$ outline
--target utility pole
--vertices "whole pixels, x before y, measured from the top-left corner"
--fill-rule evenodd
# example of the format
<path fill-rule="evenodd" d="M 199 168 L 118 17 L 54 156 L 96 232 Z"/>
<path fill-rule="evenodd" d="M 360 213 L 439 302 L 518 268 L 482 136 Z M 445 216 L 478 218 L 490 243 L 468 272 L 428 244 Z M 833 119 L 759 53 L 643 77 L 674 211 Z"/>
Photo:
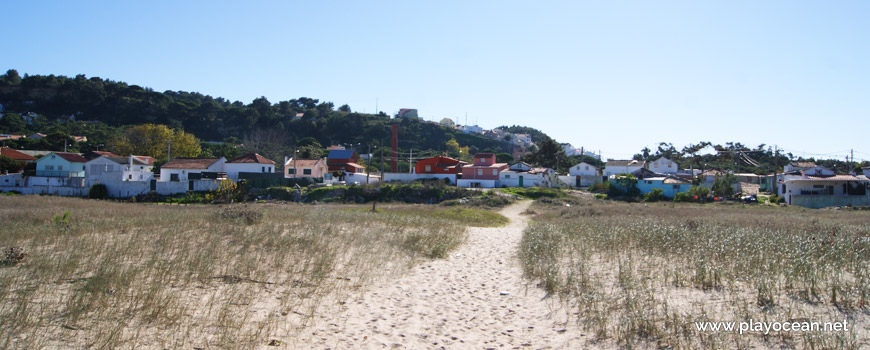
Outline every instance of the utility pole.
<path fill-rule="evenodd" d="M 409 174 L 413 173 L 412 172 L 413 167 L 412 160 L 413 150 L 411 147 L 409 155 Z"/>
<path fill-rule="evenodd" d="M 293 161 L 294 159 L 293 166 L 293 176 L 294 180 L 296 179 L 297 175 L 298 168 L 297 167 L 298 149 L 294 148 L 294 152 Z"/>
<path fill-rule="evenodd" d="M 853 170 L 854 170 L 854 168 L 851 163 L 855 162 L 854 161 L 854 149 L 850 149 L 850 155 L 851 160 L 848 164 L 850 174 Z"/>
<path fill-rule="evenodd" d="M 778 168 L 778 147 L 779 146 L 775 145 L 774 164 L 774 175 L 773 180 L 771 184 L 772 190 L 771 192 L 775 195 L 778 195 L 778 174 L 777 176 Z"/>
<path fill-rule="evenodd" d="M 366 167 L 366 184 L 369 184 L 370 172 L 370 170 L 369 169 L 372 162 L 371 145 L 370 141 L 368 144 L 368 163 Z"/>
<path fill-rule="evenodd" d="M 385 170 L 384 167 L 384 162 L 383 151 L 380 152 L 381 164 L 380 170 L 381 176 L 381 183 L 384 179 Z M 385 145 L 386 139 L 384 139 L 381 144 L 383 147 L 384 143 Z"/>

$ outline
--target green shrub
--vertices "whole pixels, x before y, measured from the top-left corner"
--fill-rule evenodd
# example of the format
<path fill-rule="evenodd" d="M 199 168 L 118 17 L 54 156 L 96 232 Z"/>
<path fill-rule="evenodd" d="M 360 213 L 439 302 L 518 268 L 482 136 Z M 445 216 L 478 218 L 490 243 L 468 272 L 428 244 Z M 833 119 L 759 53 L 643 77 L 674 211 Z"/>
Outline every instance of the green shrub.
<path fill-rule="evenodd" d="M 775 195 L 771 195 L 768 199 L 768 201 L 772 204 L 778 204 L 786 202 L 783 196 Z"/>
<path fill-rule="evenodd" d="M 644 201 L 649 202 L 656 202 L 660 200 L 663 196 L 663 190 L 659 188 L 654 188 L 653 190 L 644 195 Z"/>
<path fill-rule="evenodd" d="M 108 191 L 107 187 L 103 184 L 95 184 L 89 189 L 88 198 L 93 199 L 106 199 L 108 196 Z"/>
<path fill-rule="evenodd" d="M 511 194 L 526 198 L 533 199 L 539 199 L 543 197 L 554 198 L 564 197 L 567 195 L 559 189 L 555 189 L 535 187 L 524 188 L 514 187 L 506 188 L 499 190 L 505 193 Z"/>
<path fill-rule="evenodd" d="M 596 192 L 601 193 L 608 192 L 610 186 L 610 182 L 608 181 L 604 181 L 602 182 L 596 182 L 591 186 L 587 189 L 591 192 Z"/>
<path fill-rule="evenodd" d="M 691 198 L 688 193 L 682 192 L 678 192 L 674 197 L 673 201 L 676 202 L 687 202 L 691 200 Z"/>
<path fill-rule="evenodd" d="M 607 199 L 608 197 L 609 196 L 605 193 L 597 193 L 593 196 L 597 199 Z"/>
<path fill-rule="evenodd" d="M 688 195 L 693 198 L 697 197 L 698 200 L 701 201 L 705 199 L 708 195 L 710 191 L 708 188 L 702 186 L 694 185 L 695 186 L 691 186 L 688 192 Z"/>

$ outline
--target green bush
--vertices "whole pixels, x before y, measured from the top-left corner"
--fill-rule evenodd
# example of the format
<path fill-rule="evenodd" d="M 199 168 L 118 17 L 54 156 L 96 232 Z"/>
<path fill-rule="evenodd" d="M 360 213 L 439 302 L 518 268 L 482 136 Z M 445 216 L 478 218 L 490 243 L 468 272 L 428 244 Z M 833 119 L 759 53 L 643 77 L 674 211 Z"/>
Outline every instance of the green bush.
<path fill-rule="evenodd" d="M 653 190 L 644 195 L 644 201 L 649 202 L 656 202 L 660 200 L 663 196 L 663 190 L 659 188 L 654 188 Z"/>
<path fill-rule="evenodd" d="M 607 199 L 608 197 L 609 196 L 605 193 L 597 193 L 593 196 L 597 199 Z"/>
<path fill-rule="evenodd" d="M 103 184 L 95 184 L 89 189 L 88 198 L 95 199 L 106 199 L 108 196 L 108 191 L 107 187 Z"/>
<path fill-rule="evenodd" d="M 675 202 L 687 202 L 691 200 L 691 198 L 688 193 L 682 192 L 676 193 L 673 200 Z"/>
<path fill-rule="evenodd" d="M 770 197 L 769 195 L 768 201 L 772 204 L 778 204 L 786 202 L 783 196 L 775 195 L 771 195 Z"/>
<path fill-rule="evenodd" d="M 589 191 L 592 192 L 604 193 L 609 191 L 610 183 L 609 181 L 604 181 L 602 182 L 597 182 L 588 188 Z"/>

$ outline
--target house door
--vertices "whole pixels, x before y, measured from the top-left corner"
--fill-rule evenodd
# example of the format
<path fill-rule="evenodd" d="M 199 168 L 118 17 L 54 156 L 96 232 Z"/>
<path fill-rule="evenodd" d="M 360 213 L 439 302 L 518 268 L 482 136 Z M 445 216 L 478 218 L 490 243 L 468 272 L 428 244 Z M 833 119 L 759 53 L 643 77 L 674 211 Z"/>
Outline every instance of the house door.
<path fill-rule="evenodd" d="M 523 183 L 524 181 L 523 176 L 519 176 L 519 187 L 523 187 Z"/>
<path fill-rule="evenodd" d="M 575 187 L 581 187 L 581 178 L 580 176 L 576 176 L 575 179 Z"/>
<path fill-rule="evenodd" d="M 189 189 L 187 190 L 191 191 L 194 191 L 194 182 L 192 181 L 188 181 Z"/>
<path fill-rule="evenodd" d="M 833 195 L 834 193 L 833 187 L 834 186 L 830 185 L 828 186 L 827 187 L 827 195 Z"/>

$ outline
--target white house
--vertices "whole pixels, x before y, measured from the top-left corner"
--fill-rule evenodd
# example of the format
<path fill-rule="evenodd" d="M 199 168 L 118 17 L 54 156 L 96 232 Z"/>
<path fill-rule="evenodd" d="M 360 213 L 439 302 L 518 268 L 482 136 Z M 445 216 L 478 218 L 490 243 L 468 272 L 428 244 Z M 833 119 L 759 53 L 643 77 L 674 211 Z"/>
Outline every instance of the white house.
<path fill-rule="evenodd" d="M 661 157 L 649 163 L 649 170 L 661 174 L 675 174 L 679 172 L 679 168 L 677 164 L 671 160 L 665 157 Z"/>
<path fill-rule="evenodd" d="M 225 162 L 224 168 L 227 177 L 235 181 L 239 180 L 240 173 L 258 173 L 263 174 L 268 173 L 270 174 L 275 172 L 275 162 L 264 157 L 256 153 L 249 153 Z"/>
<path fill-rule="evenodd" d="M 467 125 L 461 125 L 457 128 L 462 132 L 468 134 L 481 134 L 485 131 L 482 128 L 476 125 L 471 126 Z"/>
<path fill-rule="evenodd" d="M 559 181 L 554 170 L 549 168 L 534 168 L 523 162 L 519 162 L 510 166 L 508 169 L 501 172 L 499 178 L 499 185 L 509 187 L 561 187 L 561 181 Z"/>
<path fill-rule="evenodd" d="M 580 163 L 575 165 L 569 168 L 569 175 L 574 176 L 596 176 L 600 175 L 598 168 L 585 162 Z"/>
<path fill-rule="evenodd" d="M 625 173 L 631 173 L 645 167 L 646 161 L 630 160 L 608 160 L 605 164 L 604 175 L 609 177 L 610 176 Z"/>
<path fill-rule="evenodd" d="M 852 175 L 810 175 L 805 172 L 800 177 L 788 176 L 780 183 L 781 193 L 785 198 L 787 204 L 811 208 L 821 208 L 833 206 L 865 206 L 870 205 L 870 182 L 865 178 Z"/>
<path fill-rule="evenodd" d="M 153 177 L 153 164 L 149 164 L 141 159 L 133 156 L 123 157 L 105 156 L 101 156 L 88 161 L 85 165 L 86 180 L 88 184 L 92 184 L 109 181 L 109 179 L 120 181 L 150 181 Z"/>
<path fill-rule="evenodd" d="M 220 158 L 176 158 L 163 165 L 160 170 L 159 182 L 178 182 L 208 178 L 221 178 L 226 176 L 225 169 L 226 158 L 222 157 Z"/>

